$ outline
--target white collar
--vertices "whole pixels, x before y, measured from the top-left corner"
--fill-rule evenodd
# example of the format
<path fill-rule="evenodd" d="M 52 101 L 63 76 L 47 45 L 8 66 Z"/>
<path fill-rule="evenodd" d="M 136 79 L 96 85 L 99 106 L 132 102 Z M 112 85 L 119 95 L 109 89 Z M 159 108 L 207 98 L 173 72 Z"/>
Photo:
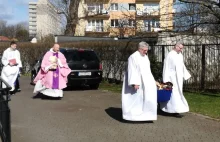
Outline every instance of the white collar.
<path fill-rule="evenodd" d="M 58 52 L 54 52 L 52 47 L 50 50 L 50 52 L 54 53 L 58 53 L 59 51 Z"/>
<path fill-rule="evenodd" d="M 9 50 L 12 51 L 16 51 L 16 49 L 12 49 L 12 47 L 9 47 Z"/>

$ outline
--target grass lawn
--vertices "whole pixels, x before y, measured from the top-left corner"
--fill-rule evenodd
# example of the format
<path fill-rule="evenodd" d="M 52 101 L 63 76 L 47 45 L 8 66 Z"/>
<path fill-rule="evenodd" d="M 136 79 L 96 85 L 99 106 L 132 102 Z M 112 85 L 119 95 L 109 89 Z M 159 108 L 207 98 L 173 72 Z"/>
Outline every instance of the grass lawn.
<path fill-rule="evenodd" d="M 196 93 L 186 93 L 188 92 L 184 93 L 184 94 L 188 102 L 190 107 L 190 111 L 193 112 L 209 116 L 215 118 L 220 119 L 220 94 L 214 94 Z"/>
<path fill-rule="evenodd" d="M 213 118 L 220 119 L 220 94 L 216 94 L 200 93 L 191 93 L 185 92 L 184 94 L 189 104 L 190 108 L 190 112 L 193 112 L 208 116 Z M 100 86 L 101 91 L 102 90 L 106 90 L 118 93 L 120 94 L 121 93 L 122 85 L 120 84 L 110 84 L 106 82 L 102 82 Z"/>

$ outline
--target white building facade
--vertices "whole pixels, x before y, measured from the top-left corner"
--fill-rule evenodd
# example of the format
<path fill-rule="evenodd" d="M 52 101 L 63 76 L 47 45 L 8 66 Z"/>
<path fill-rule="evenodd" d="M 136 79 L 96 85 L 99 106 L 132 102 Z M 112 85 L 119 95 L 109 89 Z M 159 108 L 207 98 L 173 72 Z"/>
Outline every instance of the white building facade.
<path fill-rule="evenodd" d="M 29 36 L 31 37 L 35 37 L 37 34 L 37 2 L 29 2 Z"/>
<path fill-rule="evenodd" d="M 40 39 L 43 37 L 50 35 L 58 35 L 62 34 L 62 28 L 61 15 L 57 13 L 57 8 L 47 0 L 38 0 L 38 2 L 30 2 L 29 5 L 29 31 L 30 37 L 35 37 L 39 39 Z"/>

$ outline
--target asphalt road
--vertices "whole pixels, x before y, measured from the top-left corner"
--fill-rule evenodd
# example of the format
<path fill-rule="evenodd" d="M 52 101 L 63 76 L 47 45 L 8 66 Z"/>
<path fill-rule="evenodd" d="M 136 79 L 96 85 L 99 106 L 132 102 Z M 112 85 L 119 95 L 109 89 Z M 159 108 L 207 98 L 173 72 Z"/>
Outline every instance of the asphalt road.
<path fill-rule="evenodd" d="M 12 142 L 117 142 L 115 141 L 122 142 L 175 142 L 219 142 L 220 138 L 220 122 L 204 118 L 204 117 L 188 113 L 182 118 L 177 118 L 169 116 L 165 116 L 159 113 L 158 116 L 158 120 L 151 123 L 143 122 L 145 123 L 130 123 L 126 122 L 121 119 L 121 101 L 120 94 L 117 94 L 106 91 L 98 90 L 87 90 L 86 88 L 69 90 L 64 92 L 64 98 L 61 100 L 54 100 L 37 98 L 33 99 L 33 86 L 29 85 L 29 77 L 21 77 L 21 86 L 22 92 L 18 93 L 12 97 L 12 101 L 10 102 L 11 114 L 11 120 Z"/>

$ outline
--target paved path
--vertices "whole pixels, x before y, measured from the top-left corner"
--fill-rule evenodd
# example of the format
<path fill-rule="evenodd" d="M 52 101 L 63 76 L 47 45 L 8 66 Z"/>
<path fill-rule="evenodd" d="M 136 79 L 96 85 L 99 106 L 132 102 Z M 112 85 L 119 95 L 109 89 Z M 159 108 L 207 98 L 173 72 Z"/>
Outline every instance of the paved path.
<path fill-rule="evenodd" d="M 12 119 L 12 142 L 118 142 L 167 142 L 219 142 L 220 138 L 220 122 L 207 119 L 196 115 L 188 114 L 183 118 L 177 118 L 160 115 L 158 115 L 158 120 L 153 123 L 126 123 L 121 120 L 120 95 L 99 90 L 95 91 L 87 90 L 81 90 L 65 91 L 65 97 L 61 100 L 50 100 L 32 99 L 33 86 L 29 85 L 29 78 L 23 77 L 21 80 L 21 85 L 22 91 L 14 96 L 12 96 L 12 100 L 10 103 Z"/>

